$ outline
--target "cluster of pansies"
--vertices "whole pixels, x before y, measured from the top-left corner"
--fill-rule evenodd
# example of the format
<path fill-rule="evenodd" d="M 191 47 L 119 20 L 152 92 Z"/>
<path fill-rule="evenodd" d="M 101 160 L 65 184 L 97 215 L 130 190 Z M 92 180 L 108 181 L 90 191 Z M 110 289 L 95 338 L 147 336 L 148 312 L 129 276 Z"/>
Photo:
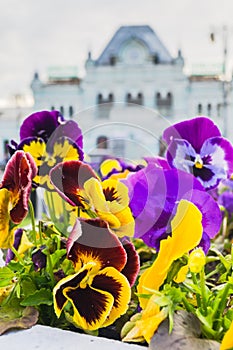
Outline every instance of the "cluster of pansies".
<path fill-rule="evenodd" d="M 181 342 L 190 348 L 201 347 L 215 349 L 227 350 L 233 347 L 233 303 L 232 299 L 233 277 L 233 252 L 232 248 L 233 210 L 233 147 L 227 139 L 223 138 L 217 126 L 208 117 L 198 117 L 172 125 L 164 131 L 163 138 L 167 145 L 166 157 L 148 157 L 135 164 L 114 157 L 105 158 L 98 164 L 92 164 L 84 157 L 82 132 L 74 120 L 66 121 L 58 111 L 40 111 L 29 116 L 22 122 L 18 143 L 13 139 L 9 145 L 10 158 L 0 183 L 0 247 L 4 252 L 5 266 L 0 268 L 0 333 L 15 327 L 28 327 L 36 323 L 95 334 L 107 334 L 108 329 L 124 341 L 149 343 L 157 349 L 162 349 L 162 335 L 178 344 L 177 334 L 183 334 Z M 36 219 L 30 196 L 40 191 L 43 195 L 44 211 L 42 217 Z M 199 331 L 187 338 L 184 331 L 177 329 L 179 324 L 197 323 Z M 192 314 L 191 320 L 185 321 Z"/>

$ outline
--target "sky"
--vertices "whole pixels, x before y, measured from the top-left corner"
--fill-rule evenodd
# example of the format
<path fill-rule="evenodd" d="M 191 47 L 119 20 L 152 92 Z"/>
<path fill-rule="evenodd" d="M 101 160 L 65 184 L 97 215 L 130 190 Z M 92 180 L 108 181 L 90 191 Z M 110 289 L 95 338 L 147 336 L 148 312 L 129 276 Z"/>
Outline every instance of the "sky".
<path fill-rule="evenodd" d="M 0 103 L 18 94 L 31 94 L 30 85 L 34 72 L 37 71 L 42 79 L 46 79 L 48 68 L 52 66 L 77 66 L 80 76 L 85 75 L 84 66 L 88 51 L 92 52 L 93 58 L 97 58 L 120 25 L 150 25 L 174 57 L 177 53 L 177 49 L 181 48 L 188 70 L 194 64 L 218 64 L 222 62 L 223 48 L 223 40 L 222 29 L 224 25 L 228 27 L 228 38 L 229 68 L 233 59 L 233 0 L 227 0 L 116 0 L 12 0 L 0 0 Z M 216 34 L 215 43 L 211 43 L 209 36 L 213 30 Z"/>

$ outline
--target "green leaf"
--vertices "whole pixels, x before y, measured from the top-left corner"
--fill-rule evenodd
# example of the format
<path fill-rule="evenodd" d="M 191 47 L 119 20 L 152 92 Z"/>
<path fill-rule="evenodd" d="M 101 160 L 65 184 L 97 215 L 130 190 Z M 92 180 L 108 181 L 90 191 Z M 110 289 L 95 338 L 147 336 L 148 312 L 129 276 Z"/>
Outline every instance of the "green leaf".
<path fill-rule="evenodd" d="M 0 280 L 5 279 L 12 279 L 14 277 L 14 273 L 9 267 L 5 266 L 3 267 L 1 267 L 0 270 Z"/>
<path fill-rule="evenodd" d="M 23 308 L 19 306 L 17 307 L 11 307 L 8 305 L 3 306 L 5 307 L 0 307 L 0 335 L 1 335 L 5 332 L 11 329 L 19 328 L 26 329 L 31 327 L 37 323 L 39 315 L 39 312 L 33 307 L 29 307 Z"/>
<path fill-rule="evenodd" d="M 219 350 L 220 345 L 218 342 L 210 340 L 200 338 L 201 334 L 201 329 L 199 320 L 194 315 L 183 310 L 179 310 L 174 316 L 174 325 L 171 334 L 169 334 L 169 322 L 167 318 L 159 327 L 157 331 L 153 337 L 150 343 L 149 350 L 162 350 L 167 349 L 178 350 L 182 349 L 183 350 L 201 350 L 205 349 L 212 350 Z"/>
<path fill-rule="evenodd" d="M 43 288 L 41 289 L 36 291 L 32 294 L 26 297 L 20 304 L 23 306 L 37 306 L 42 304 L 51 305 L 52 305 L 53 301 L 52 293 L 50 290 Z"/>
<path fill-rule="evenodd" d="M 54 268 L 55 266 L 60 260 L 65 254 L 66 256 L 66 249 L 63 249 L 55 251 L 52 255 L 51 253 L 51 257 L 52 265 Z"/>

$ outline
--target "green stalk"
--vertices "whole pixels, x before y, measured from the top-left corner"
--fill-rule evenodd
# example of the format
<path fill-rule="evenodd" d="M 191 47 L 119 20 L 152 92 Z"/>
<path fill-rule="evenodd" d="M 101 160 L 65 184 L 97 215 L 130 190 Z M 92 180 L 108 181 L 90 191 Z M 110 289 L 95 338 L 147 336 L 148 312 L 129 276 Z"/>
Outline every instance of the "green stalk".
<path fill-rule="evenodd" d="M 201 270 L 200 275 L 200 282 L 201 290 L 202 302 L 204 314 L 207 315 L 207 297 L 206 292 L 205 277 L 204 266 Z"/>
<path fill-rule="evenodd" d="M 28 203 L 30 218 L 31 218 L 32 230 L 34 245 L 37 246 L 36 234 L 36 230 L 35 217 L 34 208 L 32 203 L 30 199 Z"/>
<path fill-rule="evenodd" d="M 228 282 L 224 288 L 222 296 L 217 306 L 213 315 L 213 319 L 217 319 L 216 320 L 214 323 L 213 328 L 217 331 L 219 331 L 221 326 L 221 319 L 220 319 L 223 312 L 226 306 L 227 297 L 229 293 L 229 291 L 232 286 L 232 284 Z"/>
<path fill-rule="evenodd" d="M 198 307 L 200 307 L 201 309 L 202 305 L 200 296 L 197 292 L 196 294 L 196 298 Z M 197 279 L 195 273 L 192 272 L 191 275 L 192 275 L 192 279 L 195 285 L 199 287 Z"/>
<path fill-rule="evenodd" d="M 12 252 L 13 252 L 15 256 L 22 265 L 24 266 L 24 262 L 22 258 L 18 252 L 13 245 L 11 248 L 10 248 Z"/>
<path fill-rule="evenodd" d="M 193 306 L 189 303 L 188 302 L 184 296 L 182 297 L 182 301 L 187 311 L 191 313 L 195 314 L 195 310 Z"/>

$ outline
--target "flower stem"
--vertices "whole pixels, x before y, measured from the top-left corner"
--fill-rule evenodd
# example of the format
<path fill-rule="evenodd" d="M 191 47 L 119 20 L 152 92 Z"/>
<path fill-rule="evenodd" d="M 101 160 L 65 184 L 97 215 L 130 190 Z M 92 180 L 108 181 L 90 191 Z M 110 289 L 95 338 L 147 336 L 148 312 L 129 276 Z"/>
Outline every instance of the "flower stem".
<path fill-rule="evenodd" d="M 13 252 L 15 256 L 22 265 L 24 265 L 24 262 L 22 258 L 18 252 L 13 245 L 11 248 L 10 248 L 12 252 Z"/>
<path fill-rule="evenodd" d="M 226 306 L 226 302 L 229 291 L 232 286 L 232 284 L 231 283 L 227 283 L 223 291 L 222 296 L 217 306 L 213 315 L 213 319 L 217 320 L 214 323 L 213 328 L 218 331 L 220 329 L 221 325 L 221 315 L 223 312 Z"/>
<path fill-rule="evenodd" d="M 191 272 L 193 273 L 191 273 L 194 284 L 199 287 L 197 279 L 195 273 Z M 196 292 L 196 296 L 198 307 L 199 307 L 203 306 L 201 304 L 201 299 L 199 294 L 197 293 Z"/>
<path fill-rule="evenodd" d="M 29 211 L 31 220 L 32 228 L 33 239 L 35 246 L 37 246 L 36 233 L 35 215 L 34 210 L 33 204 L 32 203 L 30 199 L 28 203 L 29 207 Z"/>
<path fill-rule="evenodd" d="M 205 277 L 204 266 L 201 270 L 200 275 L 200 281 L 201 291 L 202 301 L 202 305 L 204 313 L 204 315 L 207 315 L 207 299 L 206 290 Z"/>

